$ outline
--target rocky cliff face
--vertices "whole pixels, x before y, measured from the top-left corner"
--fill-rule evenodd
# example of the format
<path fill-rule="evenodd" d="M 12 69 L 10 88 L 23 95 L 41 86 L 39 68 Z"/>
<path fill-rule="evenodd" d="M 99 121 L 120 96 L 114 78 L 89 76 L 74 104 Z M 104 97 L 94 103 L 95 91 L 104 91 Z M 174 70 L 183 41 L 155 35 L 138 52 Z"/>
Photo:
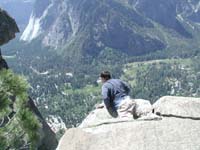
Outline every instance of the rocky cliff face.
<path fill-rule="evenodd" d="M 194 37 L 191 32 L 194 28 L 194 24 L 199 22 L 199 2 L 192 0 L 171 0 L 163 2 L 162 0 L 155 0 L 151 1 L 145 0 L 128 0 L 124 1 L 120 0 L 110 0 L 106 1 L 102 0 L 84 0 L 80 1 L 66 0 L 63 1 L 59 0 L 46 0 L 42 2 L 38 0 L 36 4 L 28 25 L 21 38 L 22 40 L 31 42 L 34 39 L 41 39 L 43 44 L 43 45 L 52 47 L 56 49 L 61 48 L 66 53 L 70 51 L 82 52 L 91 55 L 97 55 L 103 48 L 108 47 L 133 55 L 140 55 L 155 51 L 164 49 L 172 44 L 168 40 L 166 35 L 169 34 L 173 38 L 175 36 L 182 39 L 189 39 Z"/>
<path fill-rule="evenodd" d="M 19 32 L 19 30 L 16 24 L 14 19 L 10 18 L 6 11 L 5 11 L 0 8 L 0 46 L 6 43 L 10 40 L 14 38 L 15 37 L 15 33 Z M 7 64 L 3 58 L 2 59 L 1 53 L 1 49 L 0 52 L 0 69 L 4 68 L 8 68 Z"/>
<path fill-rule="evenodd" d="M 200 98 L 173 97 L 167 96 L 158 100 L 152 107 L 153 110 L 154 108 L 154 112 L 162 116 L 161 119 L 151 120 L 152 118 L 147 115 L 147 116 L 137 120 L 124 120 L 110 119 L 106 113 L 106 110 L 95 110 L 90 114 L 79 128 L 67 130 L 65 134 L 62 138 L 59 144 L 58 150 L 98 150 L 102 149 L 113 150 L 133 150 L 150 150 L 154 149 L 161 150 L 174 150 L 185 149 L 200 150 L 200 139 L 199 141 L 200 133 Z M 138 112 L 144 112 L 145 108 L 151 108 L 151 107 L 142 102 L 144 100 L 137 100 Z"/>
<path fill-rule="evenodd" d="M 40 141 L 38 141 L 38 149 L 50 150 L 54 150 L 57 145 L 57 141 L 55 135 L 47 124 L 43 118 L 35 105 L 31 99 L 30 99 L 28 103 L 28 106 L 34 114 L 35 114 L 42 125 L 40 129 L 39 128 L 41 136 Z M 15 33 L 19 32 L 19 30 L 15 22 L 15 20 L 10 17 L 5 11 L 0 8 L 0 45 L 7 43 L 7 42 L 15 37 Z M 0 52 L 0 70 L 4 69 L 8 69 L 7 63 L 5 61 L 2 57 Z M 14 118 L 9 118 L 12 119 Z M 2 121 L 2 117 L 1 120 Z M 2 122 L 1 123 L 2 126 Z"/>
<path fill-rule="evenodd" d="M 132 4 L 136 9 L 149 18 L 165 27 L 170 28 L 174 30 L 181 35 L 188 38 L 192 38 L 192 35 L 187 30 L 182 23 L 183 22 L 187 24 L 188 23 L 191 21 L 198 22 L 198 19 L 195 20 L 193 16 L 198 16 L 199 18 L 198 12 L 199 14 L 199 2 L 194 0 L 171 0 L 167 1 L 157 0 L 150 1 L 146 0 L 141 0 L 140 2 L 136 1 L 138 2 Z"/>
<path fill-rule="evenodd" d="M 1 0 L 0 3 L 0 7 L 7 11 L 10 15 L 14 17 L 21 31 L 23 31 L 27 25 L 29 20 L 30 14 L 31 14 L 34 1 L 35 0 Z"/>
<path fill-rule="evenodd" d="M 143 53 L 144 43 L 148 47 L 149 51 L 152 51 L 164 48 L 164 44 L 159 40 L 147 35 L 145 37 L 136 32 L 133 28 L 139 26 L 149 28 L 153 27 L 152 23 L 144 18 L 144 17 L 131 8 L 124 7 L 123 5 L 118 2 L 112 0 L 108 1 L 92 1 L 88 0 L 80 1 L 74 1 L 70 0 L 64 1 L 55 0 L 51 1 L 46 1 L 43 3 L 43 7 L 38 7 L 37 2 L 33 13 L 28 26 L 22 36 L 21 39 L 26 41 L 30 41 L 42 35 L 42 40 L 44 45 L 56 48 L 63 48 L 67 49 L 73 45 L 78 46 L 74 49 L 80 49 L 87 53 L 93 54 L 97 54 L 102 49 L 107 46 L 133 54 L 139 54 Z"/>
<path fill-rule="evenodd" d="M 10 18 L 6 11 L 5 11 L 0 8 L 0 45 L 7 43 L 7 42 L 15 37 L 15 33 L 19 32 L 19 30 L 16 24 L 14 19 Z"/>

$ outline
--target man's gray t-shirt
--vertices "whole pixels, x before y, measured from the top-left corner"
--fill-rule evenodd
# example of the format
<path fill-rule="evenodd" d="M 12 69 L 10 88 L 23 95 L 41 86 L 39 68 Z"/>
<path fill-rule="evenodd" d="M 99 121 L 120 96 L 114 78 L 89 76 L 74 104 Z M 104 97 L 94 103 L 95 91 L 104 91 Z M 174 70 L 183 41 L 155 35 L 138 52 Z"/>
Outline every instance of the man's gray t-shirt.
<path fill-rule="evenodd" d="M 116 108 L 116 110 L 123 99 L 123 97 L 128 96 L 128 95 L 130 91 L 130 89 L 127 84 L 122 81 L 119 79 L 111 79 L 109 80 L 108 80 L 103 84 L 102 89 L 102 97 L 103 95 L 104 104 L 105 104 L 107 108 L 112 107 Z"/>

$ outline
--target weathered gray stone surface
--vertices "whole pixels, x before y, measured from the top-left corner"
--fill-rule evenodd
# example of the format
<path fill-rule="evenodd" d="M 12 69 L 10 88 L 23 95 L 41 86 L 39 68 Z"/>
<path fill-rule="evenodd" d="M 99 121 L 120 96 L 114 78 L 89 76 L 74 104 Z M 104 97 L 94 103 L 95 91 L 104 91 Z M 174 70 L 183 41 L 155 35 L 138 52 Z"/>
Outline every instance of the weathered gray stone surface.
<path fill-rule="evenodd" d="M 104 124 L 109 124 L 119 122 L 134 121 L 133 119 L 129 119 L 113 118 L 111 117 L 105 108 L 101 109 L 96 109 L 91 112 L 83 121 L 79 127 L 82 128 L 98 126 Z M 141 99 L 137 99 L 133 100 L 136 102 L 136 110 L 137 116 L 140 116 L 139 120 L 147 120 L 149 118 L 150 120 L 154 118 L 152 118 L 152 113 L 151 113 L 153 108 L 149 101 Z"/>
<path fill-rule="evenodd" d="M 180 97 L 166 96 L 161 98 L 153 105 L 155 112 L 158 112 L 162 114 L 163 115 L 186 117 L 200 119 L 200 98 L 192 98 Z"/>
<path fill-rule="evenodd" d="M 164 113 L 164 110 L 170 114 L 174 114 L 174 116 L 162 117 L 162 120 L 145 121 L 143 120 L 131 120 L 127 121 L 119 120 L 112 121 L 92 126 L 84 124 L 78 128 L 71 129 L 67 130 L 61 140 L 57 149 L 60 150 L 200 150 L 200 120 L 191 118 L 182 118 L 181 115 L 186 116 L 186 113 L 183 113 L 186 108 L 190 108 L 188 111 L 187 116 L 197 117 L 199 116 L 199 111 L 200 107 L 198 104 L 200 99 L 187 98 L 177 97 L 163 97 L 154 105 L 153 105 L 156 112 Z M 105 110 L 95 110 L 92 114 L 96 116 L 102 118 L 104 113 L 106 116 L 106 112 L 102 112 Z M 90 117 L 92 118 L 87 118 L 89 123 L 89 120 L 94 118 Z M 163 99 L 165 99 L 165 103 L 163 103 Z M 94 120 L 90 122 L 94 124 Z M 171 113 L 170 110 L 174 110 Z M 189 112 L 191 109 L 192 113 Z M 185 102 L 180 102 L 183 100 Z"/>

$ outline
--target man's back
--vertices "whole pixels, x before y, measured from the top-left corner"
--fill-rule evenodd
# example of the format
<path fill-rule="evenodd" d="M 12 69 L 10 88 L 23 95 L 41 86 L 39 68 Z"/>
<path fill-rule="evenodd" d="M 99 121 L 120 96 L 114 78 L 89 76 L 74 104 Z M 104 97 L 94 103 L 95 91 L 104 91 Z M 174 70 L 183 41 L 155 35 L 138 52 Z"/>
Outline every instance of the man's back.
<path fill-rule="evenodd" d="M 120 103 L 123 99 L 123 97 L 127 96 L 128 95 L 130 90 L 126 83 L 125 83 L 119 79 L 110 79 L 106 81 L 103 85 L 102 90 L 102 94 L 104 98 L 104 102 L 107 103 L 106 101 L 110 101 L 109 103 L 113 102 L 114 107 L 117 108 Z"/>

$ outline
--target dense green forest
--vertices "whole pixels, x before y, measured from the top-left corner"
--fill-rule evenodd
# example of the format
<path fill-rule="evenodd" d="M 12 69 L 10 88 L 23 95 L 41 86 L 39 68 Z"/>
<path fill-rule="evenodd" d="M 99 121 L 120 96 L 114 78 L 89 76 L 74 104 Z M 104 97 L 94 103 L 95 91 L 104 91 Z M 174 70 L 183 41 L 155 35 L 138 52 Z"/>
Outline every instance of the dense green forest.
<path fill-rule="evenodd" d="M 126 65 L 124 69 L 124 73 L 122 79 L 126 80 L 130 85 L 132 89 L 131 96 L 134 98 L 143 98 L 149 100 L 153 103 L 161 97 L 167 95 L 199 97 L 200 95 L 200 68 L 200 61 L 199 57 L 184 59 L 176 59 L 156 60 L 144 62 L 131 63 Z"/>
<path fill-rule="evenodd" d="M 42 101 L 41 105 L 38 107 L 47 119 L 49 115 L 56 116 L 60 116 L 63 120 L 66 125 L 67 129 L 68 128 L 72 126 L 76 126 L 79 125 L 81 121 L 85 118 L 88 113 L 92 109 L 95 104 L 101 101 L 100 92 L 100 86 L 95 86 L 89 85 L 83 88 L 74 90 L 70 88 L 67 86 L 63 87 L 62 92 L 55 95 L 49 95 L 49 97 L 47 97 L 47 101 Z M 44 109 L 44 105 L 48 107 L 48 109 Z"/>
<path fill-rule="evenodd" d="M 60 116 L 66 125 L 68 127 L 77 126 L 87 115 L 93 108 L 96 103 L 101 101 L 101 88 L 96 82 L 102 70 L 109 70 L 113 73 L 115 77 L 119 77 L 122 72 L 121 68 L 122 68 L 124 63 L 128 61 L 128 58 L 125 54 L 117 52 L 114 50 L 109 48 L 105 48 L 99 55 L 97 59 L 87 56 L 76 62 L 71 58 L 67 59 L 53 53 L 51 49 L 45 49 L 42 47 L 29 46 L 29 50 L 27 53 L 33 53 L 33 55 L 28 55 L 26 53 L 27 47 L 22 48 L 20 46 L 16 48 L 20 51 L 10 51 L 4 54 L 8 56 L 14 56 L 12 57 L 6 57 L 9 65 L 12 68 L 17 72 L 26 76 L 29 83 L 30 83 L 31 87 L 29 91 L 30 96 L 34 99 L 35 103 L 46 120 L 48 120 L 50 115 L 56 117 Z M 32 44 L 35 45 L 41 45 L 39 44 Z"/>
<path fill-rule="evenodd" d="M 129 56 L 122 52 L 109 48 L 102 50 L 98 56 L 94 58 L 89 56 L 85 56 L 77 61 L 72 58 L 66 58 L 50 49 L 42 47 L 36 42 L 31 45 L 27 45 L 23 46 L 15 44 L 18 51 L 11 50 L 4 54 L 8 56 L 14 56 L 7 58 L 8 65 L 17 72 L 26 76 L 31 86 L 29 93 L 33 99 L 46 120 L 49 120 L 49 116 L 60 117 L 67 127 L 77 126 L 87 115 L 93 108 L 94 104 L 101 101 L 101 87 L 96 82 L 102 69 L 111 71 L 114 78 L 121 78 L 129 83 L 132 90 L 130 95 L 134 98 L 143 98 L 149 100 L 153 103 L 160 97 L 166 95 L 193 96 L 199 96 L 199 59 L 199 49 L 193 49 L 189 51 L 185 50 L 173 50 L 160 51 L 141 56 Z M 170 59 L 172 55 L 175 56 Z"/>

